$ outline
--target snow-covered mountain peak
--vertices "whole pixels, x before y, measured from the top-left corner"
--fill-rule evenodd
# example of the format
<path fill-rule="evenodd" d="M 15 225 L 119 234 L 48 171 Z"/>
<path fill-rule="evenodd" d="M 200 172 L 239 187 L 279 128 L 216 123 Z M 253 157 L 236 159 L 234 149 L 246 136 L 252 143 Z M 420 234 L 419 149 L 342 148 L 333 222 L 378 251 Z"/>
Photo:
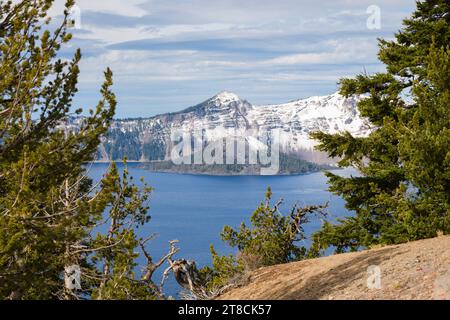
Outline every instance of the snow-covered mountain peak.
<path fill-rule="evenodd" d="M 221 104 L 227 104 L 232 102 L 236 102 L 241 100 L 238 95 L 235 94 L 227 91 L 223 91 L 221 92 L 212 98 L 212 100 Z"/>
<path fill-rule="evenodd" d="M 296 154 L 301 158 L 314 162 L 321 161 L 330 161 L 326 156 L 319 153 L 314 149 L 318 142 L 310 138 L 310 132 L 322 131 L 330 134 L 347 131 L 356 137 L 366 136 L 373 130 L 367 120 L 361 116 L 356 104 L 365 97 L 361 96 L 344 97 L 338 93 L 325 96 L 315 96 L 282 104 L 255 106 L 233 93 L 225 91 L 199 104 L 175 113 L 165 114 L 146 119 L 114 121 L 101 158 L 119 159 L 124 156 L 128 156 L 132 160 L 169 160 L 173 143 L 170 137 L 173 131 L 192 132 L 202 130 L 206 142 L 218 141 L 231 135 L 244 135 L 248 132 L 252 132 L 262 139 L 275 130 L 280 133 L 279 141 L 282 152 L 289 154 Z"/>

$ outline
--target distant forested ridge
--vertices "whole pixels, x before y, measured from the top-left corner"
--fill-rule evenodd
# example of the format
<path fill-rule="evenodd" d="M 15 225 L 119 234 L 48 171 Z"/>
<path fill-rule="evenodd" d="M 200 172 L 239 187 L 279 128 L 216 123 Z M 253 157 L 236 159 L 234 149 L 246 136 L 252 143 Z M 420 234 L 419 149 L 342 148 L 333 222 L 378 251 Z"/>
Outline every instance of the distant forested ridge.
<path fill-rule="evenodd" d="M 203 165 L 189 164 L 176 165 L 171 161 L 154 161 L 141 164 L 142 168 L 157 172 L 161 172 L 206 175 L 259 175 L 261 172 L 261 168 L 267 167 L 262 165 L 224 164 Z M 300 159 L 295 156 L 284 154 L 280 154 L 280 166 L 277 175 L 292 175 L 312 173 L 332 168 L 336 168 L 329 165 L 317 164 Z"/>

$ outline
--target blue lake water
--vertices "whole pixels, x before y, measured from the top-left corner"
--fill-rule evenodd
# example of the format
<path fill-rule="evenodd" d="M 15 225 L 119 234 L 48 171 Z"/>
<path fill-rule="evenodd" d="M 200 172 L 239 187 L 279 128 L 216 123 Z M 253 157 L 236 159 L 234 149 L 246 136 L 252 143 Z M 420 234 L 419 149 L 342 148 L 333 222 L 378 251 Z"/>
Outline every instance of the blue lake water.
<path fill-rule="evenodd" d="M 147 245 L 155 260 L 167 253 L 169 240 L 176 239 L 180 241 L 179 246 L 181 250 L 177 257 L 195 260 L 199 266 L 210 264 L 210 257 L 209 248 L 212 243 L 221 255 L 234 252 L 220 240 L 220 232 L 225 225 L 236 227 L 243 221 L 247 222 L 251 214 L 264 197 L 266 189 L 270 186 L 273 192 L 273 200 L 284 199 L 283 212 L 288 212 L 291 206 L 295 204 L 304 205 L 323 204 L 329 202 L 329 211 L 333 218 L 344 216 L 350 214 L 344 207 L 344 201 L 328 192 L 327 179 L 323 173 L 317 173 L 295 176 L 241 176 L 233 177 L 203 176 L 154 173 L 139 168 L 137 164 L 128 164 L 130 175 L 134 177 L 136 184 L 141 177 L 155 189 L 150 200 L 150 214 L 152 218 L 149 224 L 140 230 L 140 235 L 144 236 L 157 233 L 158 237 Z M 109 164 L 93 164 L 88 173 L 97 182 L 107 170 Z M 166 282 L 165 289 L 166 294 L 175 296 L 180 289 L 172 277 Z M 320 228 L 321 220 L 317 219 L 306 226 L 305 231 L 312 232 Z M 337 170 L 336 174 L 345 175 L 356 174 L 355 170 Z M 159 283 L 161 275 L 160 271 L 155 277 L 155 282 Z M 120 163 L 118 168 L 124 168 Z"/>

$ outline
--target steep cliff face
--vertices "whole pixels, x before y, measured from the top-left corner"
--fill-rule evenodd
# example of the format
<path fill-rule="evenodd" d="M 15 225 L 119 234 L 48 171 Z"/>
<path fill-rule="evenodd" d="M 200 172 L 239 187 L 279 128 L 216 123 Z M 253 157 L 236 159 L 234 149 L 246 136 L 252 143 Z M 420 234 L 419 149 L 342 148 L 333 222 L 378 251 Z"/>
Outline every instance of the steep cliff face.
<path fill-rule="evenodd" d="M 327 96 L 312 97 L 277 105 L 255 106 L 230 92 L 222 92 L 202 103 L 179 112 L 164 114 L 145 119 L 137 119 L 117 120 L 113 122 L 109 133 L 98 153 L 98 160 L 119 160 L 125 156 L 130 160 L 139 161 L 170 160 L 171 151 L 174 145 L 171 138 L 171 134 L 176 131 L 180 132 L 201 133 L 204 144 L 231 136 L 244 137 L 251 148 L 258 143 L 258 139 L 268 135 L 276 128 L 279 132 L 279 143 L 283 153 L 297 156 L 306 160 L 318 163 L 329 163 L 333 162 L 324 155 L 314 150 L 316 142 L 309 139 L 309 133 L 319 130 L 329 133 L 348 131 L 355 136 L 365 136 L 371 131 L 366 120 L 361 117 L 357 109 L 357 102 L 363 97 L 355 97 L 345 98 L 337 93 Z M 76 126 L 76 118 L 70 125 Z"/>

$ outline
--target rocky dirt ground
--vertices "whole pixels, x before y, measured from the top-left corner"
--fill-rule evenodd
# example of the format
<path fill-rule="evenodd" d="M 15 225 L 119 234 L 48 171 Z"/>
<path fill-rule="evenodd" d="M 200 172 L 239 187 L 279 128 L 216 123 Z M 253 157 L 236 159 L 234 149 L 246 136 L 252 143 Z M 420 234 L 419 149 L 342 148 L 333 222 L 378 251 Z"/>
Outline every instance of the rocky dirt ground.
<path fill-rule="evenodd" d="M 334 299 L 338 300 L 361 299 L 367 300 L 378 299 L 445 299 L 450 300 L 450 237 L 442 236 L 433 239 L 423 240 L 399 245 L 383 247 L 360 252 L 336 255 L 322 258 L 264 268 L 254 271 L 250 276 L 250 282 L 246 285 L 232 290 L 222 295 L 219 299 L 247 300 L 254 299 L 266 300 L 271 299 L 294 300 L 317 299 Z M 378 269 L 380 277 L 376 278 Z"/>

